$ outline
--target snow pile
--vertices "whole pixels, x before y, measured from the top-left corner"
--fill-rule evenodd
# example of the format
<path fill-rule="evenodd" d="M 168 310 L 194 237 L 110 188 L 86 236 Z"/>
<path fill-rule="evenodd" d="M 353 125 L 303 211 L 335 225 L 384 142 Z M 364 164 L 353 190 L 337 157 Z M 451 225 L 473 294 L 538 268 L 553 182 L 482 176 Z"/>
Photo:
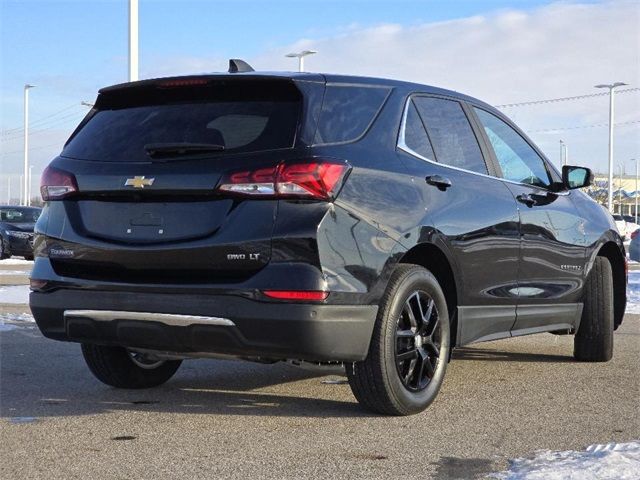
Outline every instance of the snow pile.
<path fill-rule="evenodd" d="M 4 332 L 13 330 L 20 327 L 24 327 L 31 326 L 35 321 L 32 315 L 25 313 L 0 313 L 0 332 Z"/>
<path fill-rule="evenodd" d="M 16 328 L 18 327 L 12 324 L 5 324 L 1 319 L 0 321 L 0 333 L 10 331 Z"/>
<path fill-rule="evenodd" d="M 14 286 L 0 286 L 0 304 L 4 303 L 7 304 L 28 304 L 29 294 L 29 285 L 16 285 Z"/>
<path fill-rule="evenodd" d="M 629 271 L 628 276 L 627 303 L 626 312 L 640 314 L 640 271 Z"/>
<path fill-rule="evenodd" d="M 563 451 L 559 452 L 545 451 L 540 451 L 532 458 L 520 458 L 512 461 L 509 470 L 492 475 L 490 477 L 505 480 L 636 480 L 640 479 L 640 441 L 634 441 L 626 443 L 611 443 L 604 445 L 591 445 L 584 451 Z"/>
<path fill-rule="evenodd" d="M 9 265 L 28 265 L 32 266 L 33 264 L 33 260 L 26 260 L 22 258 L 17 258 L 13 257 L 6 259 L 0 260 L 0 266 Z"/>
<path fill-rule="evenodd" d="M 0 276 L 22 275 L 29 275 L 30 272 L 27 270 L 0 270 Z"/>

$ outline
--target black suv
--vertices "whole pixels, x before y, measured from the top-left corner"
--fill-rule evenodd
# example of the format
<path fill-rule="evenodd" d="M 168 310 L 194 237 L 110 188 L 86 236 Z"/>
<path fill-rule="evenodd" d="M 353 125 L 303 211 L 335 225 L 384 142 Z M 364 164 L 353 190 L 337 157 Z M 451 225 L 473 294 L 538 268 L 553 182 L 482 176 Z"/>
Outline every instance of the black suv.
<path fill-rule="evenodd" d="M 28 260 L 33 260 L 33 249 L 34 227 L 37 220 L 41 213 L 41 209 L 36 207 L 12 206 L 9 205 L 5 206 L 0 206 L 0 259 L 8 258 L 15 255 L 22 256 Z"/>
<path fill-rule="evenodd" d="M 195 357 L 236 358 L 265 362 L 288 360 L 318 364 L 344 364 L 353 393 L 364 406 L 377 412 L 400 415 L 420 412 L 432 402 L 440 388 L 452 348 L 476 342 L 542 332 L 575 334 L 575 359 L 604 362 L 612 357 L 613 331 L 622 321 L 626 300 L 625 250 L 610 215 L 577 188 L 591 183 L 589 169 L 567 166 L 560 174 L 526 136 L 495 108 L 459 93 L 423 85 L 381 79 L 305 73 L 258 73 L 234 66 L 232 73 L 144 80 L 101 89 L 94 106 L 43 174 L 41 191 L 46 207 L 36 226 L 36 259 L 31 280 L 30 306 L 40 329 L 49 338 L 82 343 L 83 354 L 95 377 L 114 387 L 139 388 L 161 385 L 175 373 L 183 359 Z"/>

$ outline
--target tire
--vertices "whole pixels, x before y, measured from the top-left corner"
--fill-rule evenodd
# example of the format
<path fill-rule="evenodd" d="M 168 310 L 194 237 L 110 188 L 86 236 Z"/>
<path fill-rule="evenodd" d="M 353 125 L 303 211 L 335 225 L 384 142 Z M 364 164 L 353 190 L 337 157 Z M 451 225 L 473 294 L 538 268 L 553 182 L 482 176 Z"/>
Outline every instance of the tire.
<path fill-rule="evenodd" d="M 449 314 L 444 294 L 436 279 L 429 271 L 417 265 L 401 264 L 394 270 L 381 301 L 368 354 L 366 360 L 345 365 L 347 376 L 354 396 L 363 407 L 374 412 L 389 415 L 407 415 L 421 412 L 431 404 L 437 395 L 443 380 L 450 352 L 450 337 Z M 425 321 L 415 329 L 409 312 L 424 312 Z"/>
<path fill-rule="evenodd" d="M 593 267 L 585 283 L 584 290 L 584 305 L 580 324 L 574 339 L 574 358 L 579 361 L 592 362 L 606 362 L 612 358 L 613 352 L 614 305 L 613 300 L 613 278 L 611 266 L 608 260 L 603 257 L 596 257 Z"/>
<path fill-rule="evenodd" d="M 11 253 L 6 245 L 4 238 L 0 237 L 0 260 L 4 259 L 9 258 L 11 257 Z"/>
<path fill-rule="evenodd" d="M 135 361 L 130 352 L 124 348 L 118 347 L 89 344 L 82 344 L 82 352 L 85 360 L 90 370 L 97 379 L 106 384 L 117 388 L 134 389 L 141 389 L 155 387 L 165 383 L 174 375 L 182 362 L 181 360 L 162 361 L 153 363 L 149 362 L 143 368 L 143 363 L 139 360 Z"/>

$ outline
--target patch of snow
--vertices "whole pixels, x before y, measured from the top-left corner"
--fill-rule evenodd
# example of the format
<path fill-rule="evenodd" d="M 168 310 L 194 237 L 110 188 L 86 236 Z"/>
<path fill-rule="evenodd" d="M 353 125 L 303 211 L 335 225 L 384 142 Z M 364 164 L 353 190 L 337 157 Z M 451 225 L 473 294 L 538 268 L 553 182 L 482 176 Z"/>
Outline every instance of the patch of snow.
<path fill-rule="evenodd" d="M 22 258 L 17 258 L 13 257 L 6 259 L 0 260 L 0 266 L 9 265 L 33 265 L 33 260 L 26 260 Z"/>
<path fill-rule="evenodd" d="M 16 285 L 14 286 L 0 286 L 0 304 L 4 303 L 9 304 L 28 304 L 29 294 L 29 285 Z"/>
<path fill-rule="evenodd" d="M 631 313 L 640 314 L 640 271 L 628 271 L 627 303 L 626 312 Z"/>
<path fill-rule="evenodd" d="M 638 480 L 640 476 L 640 440 L 626 443 L 610 443 L 603 445 L 592 445 L 583 451 L 563 451 L 555 452 L 547 450 L 539 451 L 531 458 L 519 458 L 511 461 L 509 470 L 491 475 L 491 477 L 503 480 L 626 480 Z"/>
<path fill-rule="evenodd" d="M 0 333 L 9 331 L 13 330 L 17 328 L 32 327 L 35 321 L 32 315 L 27 313 L 0 313 Z"/>
<path fill-rule="evenodd" d="M 29 275 L 30 272 L 26 270 L 0 270 L 0 276 L 20 275 Z"/>

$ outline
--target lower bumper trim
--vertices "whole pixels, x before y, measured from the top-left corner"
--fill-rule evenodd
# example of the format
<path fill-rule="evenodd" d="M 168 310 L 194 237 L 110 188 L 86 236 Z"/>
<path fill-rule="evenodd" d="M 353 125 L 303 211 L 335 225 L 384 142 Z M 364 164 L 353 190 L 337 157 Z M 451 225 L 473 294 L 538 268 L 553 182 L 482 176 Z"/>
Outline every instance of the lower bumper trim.
<path fill-rule="evenodd" d="M 205 316 L 188 315 L 146 312 L 117 311 L 111 310 L 64 310 L 64 316 L 65 320 L 69 318 L 88 318 L 97 321 L 109 322 L 119 320 L 131 320 L 150 321 L 162 323 L 169 326 L 213 325 L 218 326 L 235 326 L 234 322 L 225 318 Z"/>

